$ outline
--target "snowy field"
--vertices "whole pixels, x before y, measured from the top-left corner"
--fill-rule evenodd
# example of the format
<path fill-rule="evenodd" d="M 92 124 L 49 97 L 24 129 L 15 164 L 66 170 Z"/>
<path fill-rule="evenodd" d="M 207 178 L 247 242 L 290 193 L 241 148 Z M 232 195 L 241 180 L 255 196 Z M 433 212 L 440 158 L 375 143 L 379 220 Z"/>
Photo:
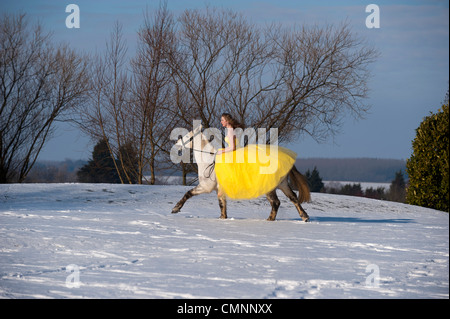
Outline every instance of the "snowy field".
<path fill-rule="evenodd" d="M 449 215 L 444 212 L 396 203 L 361 198 L 312 193 L 312 203 L 304 205 L 311 219 L 310 223 L 302 222 L 292 204 L 280 193 L 281 205 L 276 222 L 265 221 L 271 209 L 265 198 L 248 201 L 229 201 L 227 221 L 218 219 L 220 214 L 215 194 L 200 195 L 189 200 L 179 214 L 170 214 L 172 208 L 189 188 L 181 186 L 150 186 L 95 184 L 14 184 L 0 186 L 0 298 L 375 298 L 449 298 Z"/>

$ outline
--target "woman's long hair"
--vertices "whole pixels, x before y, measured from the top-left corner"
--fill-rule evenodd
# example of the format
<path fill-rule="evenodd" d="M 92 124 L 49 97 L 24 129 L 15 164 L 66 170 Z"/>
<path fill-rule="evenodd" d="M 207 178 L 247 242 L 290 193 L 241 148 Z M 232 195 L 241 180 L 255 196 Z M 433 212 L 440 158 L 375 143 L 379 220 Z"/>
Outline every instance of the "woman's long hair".
<path fill-rule="evenodd" d="M 232 117 L 232 115 L 228 113 L 223 113 L 222 115 L 233 128 L 233 129 L 240 128 L 244 129 L 245 128 L 242 124 Z"/>

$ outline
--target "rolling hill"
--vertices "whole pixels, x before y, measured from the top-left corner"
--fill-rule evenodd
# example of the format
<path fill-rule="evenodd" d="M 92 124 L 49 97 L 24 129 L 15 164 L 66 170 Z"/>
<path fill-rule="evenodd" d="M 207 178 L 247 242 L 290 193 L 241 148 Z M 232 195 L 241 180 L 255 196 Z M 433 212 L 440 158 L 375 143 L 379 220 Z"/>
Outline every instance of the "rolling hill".
<path fill-rule="evenodd" d="M 309 223 L 302 222 L 291 203 L 280 194 L 281 205 L 276 222 L 265 221 L 271 208 L 264 197 L 249 201 L 229 201 L 227 220 L 219 220 L 219 210 L 215 194 L 201 195 L 190 199 L 179 214 L 170 214 L 172 208 L 189 188 L 181 186 L 151 186 L 96 184 L 0 184 L 0 298 L 370 298 L 449 298 L 449 217 L 447 213 L 415 206 L 362 198 L 313 193 L 312 202 L 304 205 L 311 219 Z"/>

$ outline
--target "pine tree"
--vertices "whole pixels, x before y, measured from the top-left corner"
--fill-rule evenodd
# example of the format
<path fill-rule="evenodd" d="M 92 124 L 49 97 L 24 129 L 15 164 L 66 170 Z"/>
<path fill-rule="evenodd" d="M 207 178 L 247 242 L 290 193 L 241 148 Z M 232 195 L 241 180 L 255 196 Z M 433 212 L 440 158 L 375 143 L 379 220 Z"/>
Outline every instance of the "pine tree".
<path fill-rule="evenodd" d="M 413 153 L 410 159 L 407 160 L 407 173 L 409 177 L 409 186 L 407 190 L 407 202 L 411 204 L 438 209 L 444 211 L 449 212 L 449 106 L 447 97 L 446 105 L 445 103 L 437 114 L 431 114 L 424 119 L 416 131 L 416 136 L 412 144 L 413 148 Z"/>
<path fill-rule="evenodd" d="M 318 192 L 322 191 L 324 187 L 324 183 L 323 183 L 318 170 L 317 171 L 317 167 L 314 167 L 313 171 L 311 173 L 309 169 L 305 174 L 306 179 L 307 178 L 311 193 L 312 192 Z"/>
<path fill-rule="evenodd" d="M 395 178 L 391 183 L 388 196 L 388 200 L 405 203 L 406 193 L 406 186 L 402 171 L 401 170 L 395 173 Z"/>
<path fill-rule="evenodd" d="M 117 171 L 114 164 L 114 159 L 110 155 L 106 140 L 102 139 L 95 146 L 92 155 L 92 159 L 77 172 L 78 181 L 86 183 L 120 183 L 120 180 L 118 176 Z"/>

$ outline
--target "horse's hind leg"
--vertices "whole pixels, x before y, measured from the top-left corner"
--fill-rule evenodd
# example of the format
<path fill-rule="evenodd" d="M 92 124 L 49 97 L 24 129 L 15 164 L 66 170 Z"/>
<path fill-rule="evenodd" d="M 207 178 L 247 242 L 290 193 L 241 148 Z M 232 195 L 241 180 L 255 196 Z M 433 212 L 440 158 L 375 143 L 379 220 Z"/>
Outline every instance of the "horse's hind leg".
<path fill-rule="evenodd" d="M 227 208 L 226 203 L 227 205 L 226 198 L 224 195 L 218 195 L 219 205 L 219 206 L 221 210 L 221 214 L 220 219 L 227 219 Z"/>
<path fill-rule="evenodd" d="M 295 206 L 299 214 L 303 221 L 308 222 L 309 220 L 309 216 L 298 201 L 298 199 L 296 195 L 292 189 L 289 185 L 285 179 L 278 187 L 282 190 L 284 194 L 288 197 Z"/>
<path fill-rule="evenodd" d="M 272 207 L 272 209 L 270 215 L 267 220 L 270 221 L 274 221 L 276 218 L 278 209 L 280 205 L 280 201 L 279 200 L 276 193 L 276 190 L 274 190 L 266 194 L 267 198 L 269 201 Z"/>

